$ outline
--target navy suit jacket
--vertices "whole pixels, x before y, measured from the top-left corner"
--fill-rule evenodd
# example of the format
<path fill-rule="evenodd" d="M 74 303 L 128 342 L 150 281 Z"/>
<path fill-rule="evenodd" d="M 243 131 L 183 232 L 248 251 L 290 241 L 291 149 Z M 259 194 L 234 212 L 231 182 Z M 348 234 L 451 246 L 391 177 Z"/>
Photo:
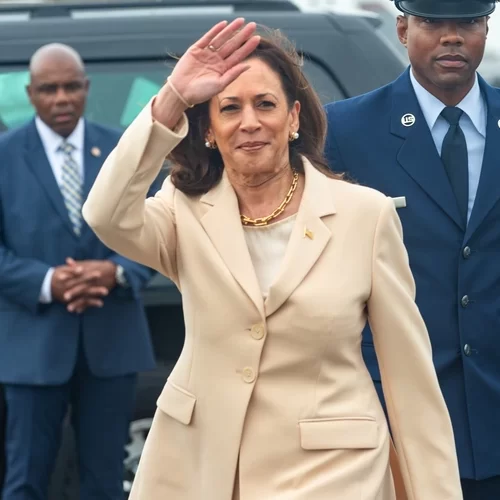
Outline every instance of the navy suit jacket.
<path fill-rule="evenodd" d="M 0 135 L 0 383 L 41 385 L 66 383 L 73 374 L 80 340 L 84 348 L 90 369 L 95 376 L 111 377 L 154 368 L 154 357 L 146 318 L 140 295 L 141 290 L 152 276 L 154 271 L 118 255 L 102 244 L 84 221 L 80 238 L 75 235 L 62 196 L 33 120 L 26 125 Z M 90 308 L 80 315 L 69 313 L 62 303 L 40 304 L 39 298 L 43 281 L 50 267 L 63 265 L 68 255 L 76 260 L 97 259 L 108 259 L 124 267 L 130 288 L 115 287 L 105 299 L 103 308 Z M 115 146 L 120 136 L 118 131 L 86 121 L 84 139 L 84 197 L 86 197 L 104 160 Z M 97 157 L 91 154 L 92 148 L 99 148 L 101 156 Z"/>
<path fill-rule="evenodd" d="M 375 188 L 392 197 L 406 197 L 406 206 L 398 209 L 404 231 L 404 238 L 416 284 L 417 294 L 416 301 L 427 325 L 433 347 L 434 359 L 442 390 L 452 418 L 462 477 L 481 480 L 500 473 L 500 332 L 500 90 L 490 86 L 480 77 L 480 86 L 488 106 L 486 147 L 479 186 L 469 224 L 464 227 L 449 181 L 406 71 L 397 81 L 366 95 L 327 105 L 328 127 L 326 153 L 331 169 L 346 172 L 357 182 Z M 364 331 L 362 347 L 367 365 L 375 382 L 381 381 L 369 328 Z M 416 121 L 410 126 L 403 125 L 402 116 L 413 114 Z M 400 355 L 410 357 L 413 353 L 407 352 Z"/>

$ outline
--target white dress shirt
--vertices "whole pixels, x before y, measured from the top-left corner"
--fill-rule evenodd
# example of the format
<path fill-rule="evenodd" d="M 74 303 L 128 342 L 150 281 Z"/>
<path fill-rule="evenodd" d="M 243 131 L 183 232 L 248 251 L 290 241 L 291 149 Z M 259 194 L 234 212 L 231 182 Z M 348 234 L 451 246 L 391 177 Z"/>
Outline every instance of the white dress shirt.
<path fill-rule="evenodd" d="M 64 153 L 58 150 L 64 140 L 70 143 L 74 146 L 73 158 L 79 168 L 82 181 L 84 174 L 84 119 L 80 119 L 75 129 L 69 137 L 65 139 L 50 128 L 37 116 L 35 119 L 35 124 L 53 173 L 58 185 L 61 186 L 62 180 L 62 172 L 64 161 Z M 52 303 L 51 284 L 54 268 L 52 268 L 47 272 L 42 285 L 39 301 L 43 303 Z"/>
<path fill-rule="evenodd" d="M 476 74 L 475 85 L 457 106 L 464 112 L 459 123 L 466 139 L 468 154 L 469 188 L 468 215 L 469 220 L 473 207 L 479 183 L 485 148 L 487 116 L 487 105 L 480 88 L 478 79 Z M 440 156 L 444 139 L 451 125 L 440 115 L 446 105 L 425 89 L 416 79 L 412 70 L 410 74 L 411 81 L 424 116 L 432 135 L 438 152 Z"/>

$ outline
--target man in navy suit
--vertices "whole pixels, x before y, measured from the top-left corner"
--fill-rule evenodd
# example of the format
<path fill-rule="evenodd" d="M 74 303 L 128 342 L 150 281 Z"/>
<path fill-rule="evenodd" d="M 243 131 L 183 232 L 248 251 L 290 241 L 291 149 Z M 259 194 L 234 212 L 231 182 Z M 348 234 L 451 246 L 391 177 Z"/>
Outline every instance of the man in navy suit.
<path fill-rule="evenodd" d="M 494 0 L 396 0 L 396 5 L 404 14 L 397 21 L 398 38 L 407 47 L 411 66 L 399 79 L 385 87 L 352 99 L 326 105 L 329 126 L 326 153 L 331 169 L 346 172 L 357 182 L 377 189 L 394 198 L 404 229 L 404 237 L 417 287 L 417 303 L 426 322 L 433 346 L 435 365 L 453 423 L 465 500 L 500 500 L 500 129 L 500 91 L 487 84 L 476 72 L 483 56 L 488 29 L 488 15 L 496 9 Z M 370 331 L 366 328 L 363 339 L 363 354 L 376 385 L 380 390 L 380 375 Z M 400 354 L 410 357 L 412 352 Z"/>
<path fill-rule="evenodd" d="M 60 440 L 61 425 L 69 407 L 78 447 L 81 500 L 123 500 L 123 463 L 137 372 L 154 368 L 154 358 L 140 292 L 152 275 L 152 271 L 114 253 L 100 242 L 83 220 L 79 212 L 104 160 L 118 142 L 119 132 L 82 119 L 89 85 L 80 56 L 71 48 L 57 43 L 40 48 L 33 56 L 30 65 L 31 80 L 27 90 L 37 117 L 25 126 L 2 134 L 0 140 L 0 381 L 4 386 L 7 407 L 6 448 L 6 474 L 2 500 L 45 500 Z"/>

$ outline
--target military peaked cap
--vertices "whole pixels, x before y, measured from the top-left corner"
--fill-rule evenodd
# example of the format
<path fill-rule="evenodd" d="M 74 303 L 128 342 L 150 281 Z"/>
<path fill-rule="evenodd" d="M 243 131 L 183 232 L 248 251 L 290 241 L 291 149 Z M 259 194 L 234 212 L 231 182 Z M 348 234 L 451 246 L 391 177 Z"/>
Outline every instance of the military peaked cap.
<path fill-rule="evenodd" d="M 397 8 L 401 11 L 407 14 L 426 18 L 445 19 L 460 19 L 475 18 L 487 16 L 495 10 L 497 0 L 393 0 Z"/>

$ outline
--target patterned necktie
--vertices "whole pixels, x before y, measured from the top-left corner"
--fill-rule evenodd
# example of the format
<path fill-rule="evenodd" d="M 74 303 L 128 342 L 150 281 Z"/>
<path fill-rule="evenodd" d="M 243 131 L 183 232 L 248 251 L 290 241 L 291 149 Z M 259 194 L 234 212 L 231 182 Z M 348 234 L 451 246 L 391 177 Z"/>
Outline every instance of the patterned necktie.
<path fill-rule="evenodd" d="M 441 157 L 448 177 L 457 201 L 460 212 L 465 223 L 467 223 L 469 190 L 468 179 L 468 153 L 466 139 L 464 134 L 459 124 L 460 119 L 464 113 L 461 109 L 454 107 L 446 107 L 441 114 L 447 120 L 450 125 L 449 129 L 444 139 Z"/>
<path fill-rule="evenodd" d="M 70 220 L 73 226 L 74 231 L 77 236 L 80 236 L 82 219 L 81 213 L 83 193 L 82 192 L 82 182 L 78 166 L 73 158 L 72 154 L 75 148 L 72 144 L 64 141 L 58 149 L 64 154 L 64 159 L 62 171 L 62 180 L 60 188 L 63 196 Z"/>

